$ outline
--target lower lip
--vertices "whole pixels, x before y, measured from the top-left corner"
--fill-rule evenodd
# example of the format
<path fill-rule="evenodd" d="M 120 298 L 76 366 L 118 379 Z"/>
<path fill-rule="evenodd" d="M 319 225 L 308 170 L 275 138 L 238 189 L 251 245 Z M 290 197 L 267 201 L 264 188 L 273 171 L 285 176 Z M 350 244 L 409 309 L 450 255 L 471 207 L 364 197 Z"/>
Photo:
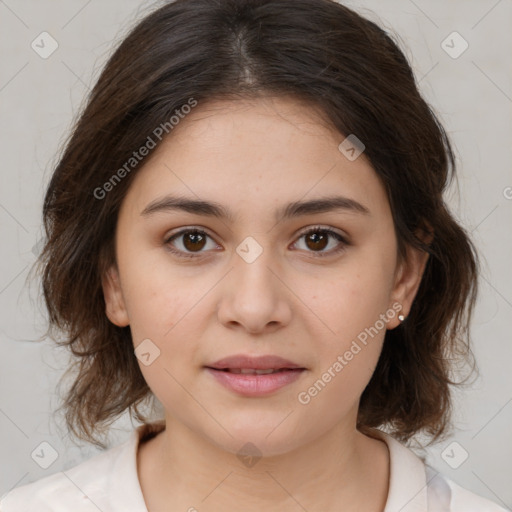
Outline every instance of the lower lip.
<path fill-rule="evenodd" d="M 214 376 L 220 384 L 237 393 L 246 396 L 263 396 L 276 391 L 297 380 L 303 373 L 304 369 L 287 370 L 270 374 L 237 374 L 225 371 L 206 368 L 208 372 Z"/>

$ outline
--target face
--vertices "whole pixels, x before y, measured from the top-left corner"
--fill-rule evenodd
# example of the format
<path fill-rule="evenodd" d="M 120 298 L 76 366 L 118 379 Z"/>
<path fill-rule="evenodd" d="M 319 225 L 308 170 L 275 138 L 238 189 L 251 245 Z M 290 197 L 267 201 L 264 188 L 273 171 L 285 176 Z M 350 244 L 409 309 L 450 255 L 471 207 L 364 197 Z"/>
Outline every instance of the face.
<path fill-rule="evenodd" d="M 410 250 L 403 264 L 397 260 L 397 242 L 390 208 L 383 185 L 363 153 L 355 161 L 337 148 L 346 137 L 332 129 L 309 107 L 292 99 L 265 98 L 256 100 L 218 101 L 198 106 L 186 116 L 137 173 L 120 209 L 116 234 L 116 263 L 103 280 L 108 318 L 119 327 L 129 325 L 141 370 L 151 390 L 165 407 L 167 419 L 184 425 L 192 432 L 234 454 L 249 441 L 265 454 L 280 454 L 315 441 L 334 429 L 355 429 L 359 399 L 377 364 L 386 330 L 397 328 L 399 310 L 406 316 L 421 280 L 426 257 Z M 273 374 L 240 374 L 240 368 L 274 370 Z M 253 360 L 262 356 L 281 357 L 288 362 L 267 359 Z M 245 360 L 220 361 L 231 356 L 244 356 Z"/>

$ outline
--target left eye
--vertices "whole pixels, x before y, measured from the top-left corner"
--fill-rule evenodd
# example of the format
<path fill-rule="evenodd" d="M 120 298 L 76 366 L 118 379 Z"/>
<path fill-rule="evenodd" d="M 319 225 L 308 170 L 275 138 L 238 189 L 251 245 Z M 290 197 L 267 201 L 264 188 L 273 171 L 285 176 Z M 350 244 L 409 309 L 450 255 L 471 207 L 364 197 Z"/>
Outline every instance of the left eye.
<path fill-rule="evenodd" d="M 323 256 L 337 253 L 344 249 L 348 243 L 344 237 L 335 231 L 328 229 L 319 227 L 315 227 L 300 235 L 299 240 L 305 237 L 305 244 L 308 249 L 312 249 L 316 256 Z M 338 244 L 334 244 L 334 247 L 329 250 L 324 250 L 329 244 L 329 239 L 334 239 L 338 240 Z"/>
<path fill-rule="evenodd" d="M 344 249 L 348 243 L 344 237 L 338 233 L 329 229 L 318 227 L 314 227 L 299 235 L 299 240 L 305 239 L 306 252 L 311 252 L 320 257 L 337 253 Z M 168 238 L 165 242 L 169 247 L 169 250 L 180 257 L 192 258 L 200 256 L 200 254 L 207 245 L 207 238 L 213 239 L 205 231 L 198 229 L 187 229 L 179 232 Z M 325 250 L 329 243 L 334 238 L 339 244 L 334 244 L 334 248 Z M 176 248 L 173 242 L 179 239 L 181 247 Z M 210 249 L 220 247 L 214 243 Z"/>

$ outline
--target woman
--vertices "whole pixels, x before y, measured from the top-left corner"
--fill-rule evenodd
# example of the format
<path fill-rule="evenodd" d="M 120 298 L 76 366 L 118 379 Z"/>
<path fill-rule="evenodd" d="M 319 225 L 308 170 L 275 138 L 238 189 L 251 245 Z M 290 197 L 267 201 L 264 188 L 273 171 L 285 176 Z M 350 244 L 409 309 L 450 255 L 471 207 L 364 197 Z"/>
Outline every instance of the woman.
<path fill-rule="evenodd" d="M 468 328 L 475 300 L 478 260 L 471 240 L 447 209 L 442 195 L 454 171 L 454 155 L 444 129 L 419 93 L 409 64 L 395 43 L 380 27 L 331 0 L 177 0 L 154 11 L 133 29 L 108 62 L 54 172 L 43 203 L 47 242 L 41 257 L 44 293 L 52 328 L 65 333 L 65 343 L 76 357 L 76 378 L 64 404 L 71 433 L 103 447 L 97 436 L 127 408 L 142 422 L 126 442 L 72 468 L 11 491 L 1 502 L 2 510 L 202 511 L 240 510 L 488 511 L 504 510 L 439 474 L 403 444 L 421 432 L 439 441 L 450 426 L 450 358 L 462 352 L 470 357 Z M 163 407 L 163 418 L 151 422 L 137 407 L 155 397 Z"/>

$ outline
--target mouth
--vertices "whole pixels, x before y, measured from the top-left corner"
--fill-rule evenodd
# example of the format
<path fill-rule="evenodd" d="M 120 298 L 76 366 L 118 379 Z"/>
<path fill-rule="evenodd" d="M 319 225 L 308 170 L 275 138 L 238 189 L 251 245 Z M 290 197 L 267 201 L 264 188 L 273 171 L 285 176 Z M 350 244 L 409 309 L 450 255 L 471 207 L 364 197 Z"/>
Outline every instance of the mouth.
<path fill-rule="evenodd" d="M 224 387 L 240 395 L 253 397 L 262 396 L 275 392 L 299 379 L 308 369 L 281 357 L 271 355 L 255 357 L 244 355 L 238 355 L 222 359 L 204 368 Z"/>

